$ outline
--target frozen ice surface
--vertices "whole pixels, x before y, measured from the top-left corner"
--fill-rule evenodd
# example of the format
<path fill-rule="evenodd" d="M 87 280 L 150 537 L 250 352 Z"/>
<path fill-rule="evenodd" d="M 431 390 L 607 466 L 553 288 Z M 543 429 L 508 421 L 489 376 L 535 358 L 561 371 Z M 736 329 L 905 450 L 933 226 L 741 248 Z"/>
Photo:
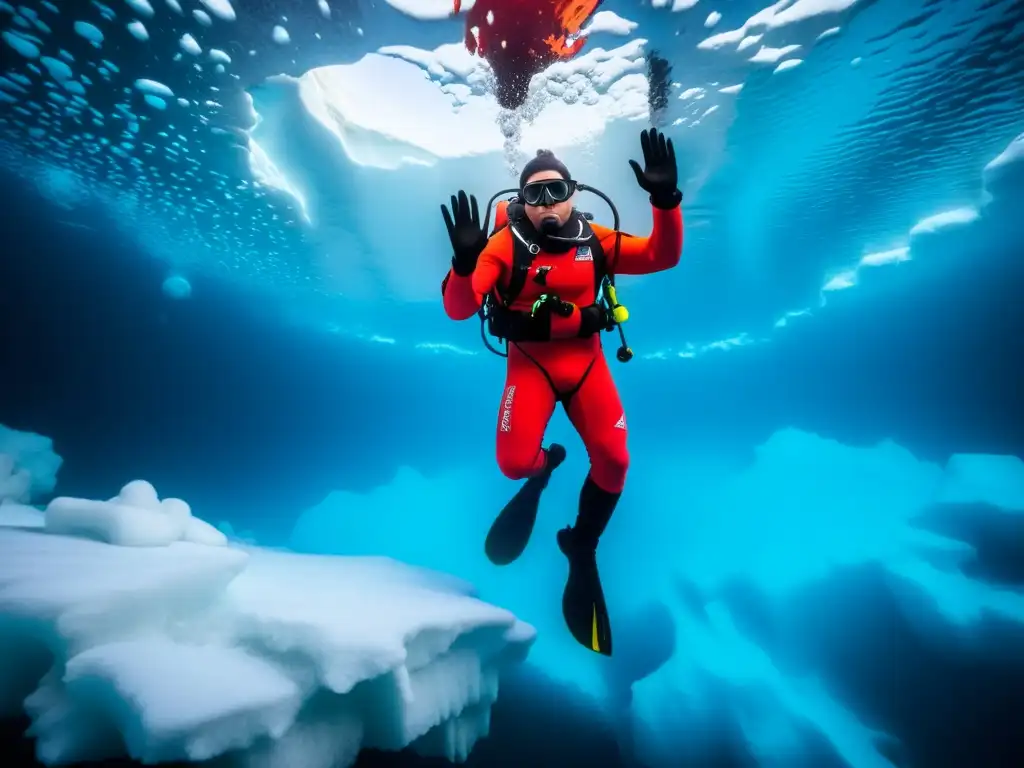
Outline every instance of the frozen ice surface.
<path fill-rule="evenodd" d="M 443 19 L 449 17 L 453 10 L 453 4 L 451 0 L 386 0 L 386 3 L 395 9 L 413 18 L 425 21 Z M 476 0 L 462 1 L 462 10 L 467 11 L 473 7 Z"/>
<path fill-rule="evenodd" d="M 187 504 L 177 499 L 160 500 L 150 483 L 135 480 L 110 502 L 57 498 L 46 508 L 44 529 L 38 510 L 8 503 L 0 506 L 0 652 L 5 660 L 0 680 L 0 711 L 8 715 L 21 707 L 30 716 L 39 758 L 47 765 L 123 755 L 144 761 L 204 760 L 233 750 L 246 765 L 324 767 L 351 764 L 361 748 L 400 749 L 411 744 L 421 752 L 460 761 L 488 730 L 490 707 L 497 697 L 500 667 L 524 659 L 536 633 L 507 611 L 477 600 L 464 583 L 386 559 L 313 556 L 226 545 L 224 535 L 191 515 Z M 189 533 L 191 523 L 210 533 L 208 541 Z"/>
<path fill-rule="evenodd" d="M 50 502 L 46 510 L 46 529 L 52 533 L 87 537 L 122 546 L 165 546 L 176 541 L 187 541 L 220 547 L 228 542 L 224 534 L 206 522 L 192 516 L 189 506 L 179 499 L 169 498 L 159 500 L 155 490 L 148 482 L 137 480 L 126 485 L 117 497 L 104 501 L 59 497 Z"/>
<path fill-rule="evenodd" d="M 0 501 L 0 526 L 42 528 L 45 524 L 45 516 L 43 512 L 35 507 L 8 501 Z"/>
<path fill-rule="evenodd" d="M 1008 510 L 1024 512 L 1024 461 L 1015 456 L 996 456 L 972 454 L 958 454 L 951 457 L 947 463 L 944 477 L 936 500 L 945 503 L 986 503 Z"/>
<path fill-rule="evenodd" d="M 934 233 L 942 229 L 971 223 L 977 219 L 979 214 L 975 208 L 958 208 L 927 217 L 913 226 L 910 231 L 911 236 Z"/>
<path fill-rule="evenodd" d="M 590 35 L 602 32 L 612 34 L 625 36 L 630 34 L 638 27 L 637 23 L 626 19 L 611 11 L 598 11 L 592 18 L 585 28 L 584 33 Z"/>
<path fill-rule="evenodd" d="M 32 433 L 22 432 L 0 425 L 0 501 L 27 502 L 36 497 L 52 492 L 55 486 L 56 478 L 62 459 L 54 452 L 51 439 Z"/>

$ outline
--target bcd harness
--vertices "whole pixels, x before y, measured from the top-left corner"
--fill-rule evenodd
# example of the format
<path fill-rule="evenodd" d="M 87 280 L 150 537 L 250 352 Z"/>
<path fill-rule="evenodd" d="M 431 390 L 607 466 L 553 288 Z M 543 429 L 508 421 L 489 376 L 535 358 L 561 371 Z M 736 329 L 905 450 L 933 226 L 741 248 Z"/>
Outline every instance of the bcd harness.
<path fill-rule="evenodd" d="M 486 347 L 499 356 L 507 357 L 508 342 L 550 341 L 550 322 L 548 318 L 539 318 L 532 312 L 511 309 L 511 306 L 522 293 L 540 247 L 526 238 L 516 226 L 526 216 L 515 197 L 509 202 L 508 223 L 495 229 L 491 236 L 506 226 L 510 231 L 513 242 L 512 267 L 508 285 L 485 297 L 478 314 L 481 320 L 481 336 Z M 621 362 L 628 362 L 634 355 L 626 342 L 621 324 L 629 318 L 628 310 L 618 303 L 613 277 L 608 270 L 607 255 L 599 239 L 587 223 L 591 216 L 574 210 L 574 218 L 580 222 L 580 237 L 575 241 L 576 248 L 589 248 L 593 259 L 594 281 L 594 304 L 601 307 L 606 323 L 593 332 L 618 329 L 621 341 L 616 357 Z M 603 198 L 612 209 L 615 221 L 617 255 L 619 244 L 618 212 L 606 195 L 592 188 L 579 185 L 579 189 L 593 192 Z M 501 352 L 492 345 L 487 337 L 487 331 L 505 343 L 505 351 Z M 488 204 L 484 222 L 489 221 L 491 207 L 498 196 L 517 190 L 503 190 L 492 197 Z"/>

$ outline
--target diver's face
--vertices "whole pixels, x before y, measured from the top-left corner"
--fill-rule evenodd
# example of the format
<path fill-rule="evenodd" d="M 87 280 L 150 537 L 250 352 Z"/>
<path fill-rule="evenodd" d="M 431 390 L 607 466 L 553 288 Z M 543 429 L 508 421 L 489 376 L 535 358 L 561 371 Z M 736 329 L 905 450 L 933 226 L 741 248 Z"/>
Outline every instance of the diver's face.
<path fill-rule="evenodd" d="M 558 229 L 568 221 L 572 213 L 574 204 L 574 193 L 568 200 L 556 203 L 532 205 L 524 204 L 525 211 L 528 218 L 538 232 L 549 232 Z M 538 171 L 528 178 L 526 184 L 550 180 L 563 180 L 563 178 L 556 170 Z M 549 201 L 549 197 L 544 199 Z"/>

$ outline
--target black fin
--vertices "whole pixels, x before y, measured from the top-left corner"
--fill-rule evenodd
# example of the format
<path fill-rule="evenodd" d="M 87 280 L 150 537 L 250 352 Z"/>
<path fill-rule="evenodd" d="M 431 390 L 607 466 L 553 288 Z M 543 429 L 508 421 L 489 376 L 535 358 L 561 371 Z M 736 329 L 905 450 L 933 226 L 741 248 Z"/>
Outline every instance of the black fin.
<path fill-rule="evenodd" d="M 610 622 L 596 561 L 596 552 L 575 540 L 573 528 L 566 528 L 558 533 L 558 544 L 569 561 L 569 572 L 562 603 L 564 617 L 569 631 L 580 644 L 592 651 L 607 656 L 612 656 L 612 636 Z"/>
<path fill-rule="evenodd" d="M 549 480 L 552 472 L 564 461 L 566 453 L 564 447 L 552 443 L 547 452 L 547 465 L 541 474 L 528 479 L 501 511 L 490 528 L 485 543 L 485 554 L 495 565 L 507 565 L 519 558 L 529 542 L 537 516 L 541 495 Z"/>

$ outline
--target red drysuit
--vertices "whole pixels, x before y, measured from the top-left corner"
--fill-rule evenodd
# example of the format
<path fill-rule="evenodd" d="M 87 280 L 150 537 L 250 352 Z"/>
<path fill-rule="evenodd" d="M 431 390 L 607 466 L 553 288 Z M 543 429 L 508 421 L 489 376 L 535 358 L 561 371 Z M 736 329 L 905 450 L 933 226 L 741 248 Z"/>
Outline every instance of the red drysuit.
<path fill-rule="evenodd" d="M 497 461 L 502 472 L 512 480 L 534 476 L 544 468 L 543 437 L 556 403 L 561 401 L 587 449 L 594 483 L 609 493 L 619 493 L 623 489 L 628 468 L 626 417 L 601 346 L 600 333 L 579 339 L 580 313 L 578 308 L 567 318 L 552 315 L 551 341 L 509 343 L 506 382 L 499 405 L 497 428 Z M 591 223 L 607 257 L 607 271 L 611 274 L 648 274 L 672 268 L 680 259 L 683 242 L 683 224 L 680 206 L 670 210 L 653 208 L 654 223 L 652 234 L 646 238 L 622 234 L 617 261 L 614 255 L 616 231 Z M 542 251 L 535 256 L 523 289 L 510 309 L 529 311 L 541 294 L 553 294 L 581 308 L 594 303 L 595 282 L 594 263 L 588 249 L 573 248 L 562 254 L 549 254 Z M 485 295 L 494 292 L 498 285 L 507 286 L 513 263 L 513 234 L 506 226 L 491 237 L 471 276 L 461 277 L 450 270 L 442 286 L 445 311 L 454 320 L 466 320 L 478 311 Z M 532 278 L 544 271 L 542 284 Z"/>

